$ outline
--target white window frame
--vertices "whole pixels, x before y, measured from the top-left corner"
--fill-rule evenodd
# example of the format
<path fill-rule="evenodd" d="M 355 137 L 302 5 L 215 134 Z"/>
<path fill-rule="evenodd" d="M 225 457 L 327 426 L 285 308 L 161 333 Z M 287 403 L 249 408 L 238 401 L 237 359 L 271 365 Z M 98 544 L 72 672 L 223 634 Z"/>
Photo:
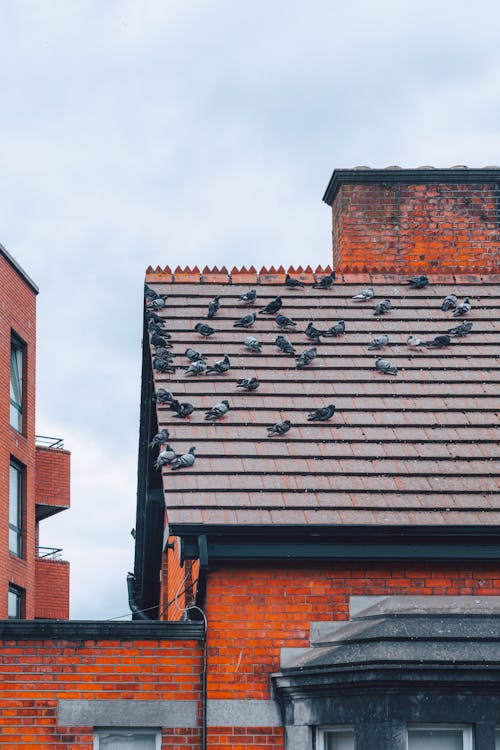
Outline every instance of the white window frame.
<path fill-rule="evenodd" d="M 354 726 L 350 725 L 339 725 L 337 726 L 323 727 L 317 730 L 316 739 L 317 750 L 325 750 L 326 746 L 325 739 L 326 735 L 343 732 L 348 732 L 352 733 L 353 739 L 354 748 L 356 748 L 355 735 Z"/>
<path fill-rule="evenodd" d="M 427 731 L 431 730 L 436 731 L 446 731 L 453 730 L 462 732 L 463 742 L 463 750 L 473 750 L 474 746 L 473 741 L 473 737 L 472 726 L 468 725 L 462 725 L 428 724 L 411 724 L 407 726 L 406 745 L 407 750 L 409 749 L 408 738 L 408 731 L 419 731 L 417 730 Z"/>
<path fill-rule="evenodd" d="M 108 733 L 117 732 L 124 734 L 126 736 L 133 738 L 134 734 L 143 733 L 154 735 L 155 741 L 155 750 L 161 750 L 161 729 L 149 727 L 94 727 L 94 734 L 93 743 L 94 750 L 102 750 L 100 741 L 100 737 Z"/>

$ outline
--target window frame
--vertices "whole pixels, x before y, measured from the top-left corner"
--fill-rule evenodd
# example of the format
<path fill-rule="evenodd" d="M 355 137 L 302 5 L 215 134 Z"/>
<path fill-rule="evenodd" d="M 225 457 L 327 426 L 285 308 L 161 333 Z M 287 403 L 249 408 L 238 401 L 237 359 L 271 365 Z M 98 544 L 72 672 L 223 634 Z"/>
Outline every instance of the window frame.
<path fill-rule="evenodd" d="M 155 750 L 161 750 L 162 736 L 161 728 L 155 727 L 126 727 L 117 726 L 113 727 L 94 727 L 93 744 L 94 750 L 102 750 L 100 739 L 102 738 L 102 735 L 113 732 L 120 732 L 133 738 L 133 735 L 139 733 L 147 733 L 154 735 L 155 743 Z"/>
<path fill-rule="evenodd" d="M 24 589 L 14 584 L 10 583 L 8 587 L 8 596 L 13 595 L 16 597 L 16 615 L 14 616 L 9 613 L 10 597 L 8 603 L 8 620 L 17 619 L 23 619 L 24 609 Z"/>
<path fill-rule="evenodd" d="M 9 381 L 10 385 L 9 398 L 10 403 L 9 410 L 9 423 L 11 427 L 21 434 L 24 434 L 25 428 L 25 384 L 26 362 L 26 343 L 11 329 L 10 346 L 10 368 Z M 20 391 L 20 402 L 15 400 L 12 395 L 14 375 L 13 361 L 16 361 L 17 387 Z M 14 413 L 17 417 L 14 419 Z"/>
<path fill-rule="evenodd" d="M 19 462 L 11 456 L 9 466 L 9 553 L 21 559 L 24 559 L 24 522 L 25 500 L 25 467 Z M 12 470 L 16 471 L 16 478 L 15 483 L 17 488 L 16 493 L 16 519 L 13 518 L 11 505 L 12 499 L 11 495 L 12 489 Z M 11 544 L 11 534 L 15 534 L 16 542 L 16 549 L 12 549 Z"/>
<path fill-rule="evenodd" d="M 463 750 L 474 750 L 473 726 L 469 725 L 445 724 L 407 724 L 406 741 L 406 750 L 409 750 L 409 731 L 419 731 L 417 730 L 427 731 L 431 730 L 436 731 L 442 731 L 457 730 L 462 732 L 463 742 Z"/>
<path fill-rule="evenodd" d="M 332 734 L 344 732 L 352 732 L 353 744 L 354 749 L 356 750 L 356 743 L 355 730 L 353 725 L 338 725 L 336 726 L 329 726 L 318 728 L 316 732 L 316 742 L 317 750 L 325 750 L 326 746 L 325 740 L 328 734 Z"/>

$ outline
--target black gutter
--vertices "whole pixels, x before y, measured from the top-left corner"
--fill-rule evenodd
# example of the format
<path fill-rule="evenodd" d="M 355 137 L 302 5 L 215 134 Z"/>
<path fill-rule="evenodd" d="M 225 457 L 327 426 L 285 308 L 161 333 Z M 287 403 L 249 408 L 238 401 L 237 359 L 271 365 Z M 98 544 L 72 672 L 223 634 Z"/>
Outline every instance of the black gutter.
<path fill-rule="evenodd" d="M 359 185 L 378 184 L 384 187 L 403 184 L 493 184 L 500 183 L 500 166 L 480 168 L 454 168 L 444 169 L 424 167 L 415 169 L 392 168 L 378 169 L 365 168 L 351 169 L 337 169 L 333 172 L 323 197 L 323 201 L 331 206 L 341 186 L 346 185 Z"/>

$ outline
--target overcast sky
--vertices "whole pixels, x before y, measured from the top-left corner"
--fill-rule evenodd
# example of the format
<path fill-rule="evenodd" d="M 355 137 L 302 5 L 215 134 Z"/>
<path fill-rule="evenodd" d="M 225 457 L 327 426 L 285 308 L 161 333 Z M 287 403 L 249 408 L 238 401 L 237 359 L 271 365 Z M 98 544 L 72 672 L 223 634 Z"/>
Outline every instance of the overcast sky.
<path fill-rule="evenodd" d="M 357 0 L 286 0 L 104 0 L 4 0 L 0 3 L 1 107 L 0 240 L 41 288 L 38 300 L 37 433 L 63 437 L 72 454 L 72 509 L 41 523 L 41 544 L 63 548 L 72 565 L 71 617 L 104 619 L 129 614 L 125 576 L 132 567 L 139 406 L 142 292 L 145 268 L 149 265 L 329 264 L 330 258 L 330 211 L 320 200 L 334 168 L 465 164 L 475 168 L 500 163 L 500 7 L 495 0 L 418 0 Z"/>

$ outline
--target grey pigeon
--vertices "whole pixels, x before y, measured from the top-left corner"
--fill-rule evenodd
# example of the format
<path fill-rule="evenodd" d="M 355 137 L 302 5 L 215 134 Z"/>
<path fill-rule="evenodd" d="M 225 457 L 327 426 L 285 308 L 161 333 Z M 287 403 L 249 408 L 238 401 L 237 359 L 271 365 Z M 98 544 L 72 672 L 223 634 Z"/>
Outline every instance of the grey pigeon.
<path fill-rule="evenodd" d="M 146 299 L 153 300 L 157 298 L 158 294 L 146 284 L 144 284 L 144 295 Z"/>
<path fill-rule="evenodd" d="M 275 435 L 283 435 L 291 428 L 291 423 L 288 419 L 284 421 L 276 424 L 271 427 L 267 428 L 268 433 L 268 437 Z"/>
<path fill-rule="evenodd" d="M 457 297 L 453 294 L 448 294 L 444 299 L 441 305 L 441 311 L 447 311 L 456 308 L 458 301 Z"/>
<path fill-rule="evenodd" d="M 251 291 L 245 293 L 239 297 L 239 299 L 247 304 L 252 304 L 255 302 L 257 295 L 255 290 L 249 290 Z"/>
<path fill-rule="evenodd" d="M 312 288 L 325 289 L 330 289 L 335 281 L 335 271 L 328 275 L 323 277 L 318 281 L 312 284 Z"/>
<path fill-rule="evenodd" d="M 326 421 L 330 419 L 333 415 L 335 411 L 335 405 L 331 404 L 327 406 L 319 408 L 310 413 L 307 417 L 308 421 Z"/>
<path fill-rule="evenodd" d="M 224 374 L 230 369 L 231 365 L 228 355 L 224 355 L 223 359 L 215 362 L 213 366 L 209 366 L 207 369 L 207 373 L 215 372 L 219 374 Z"/>
<path fill-rule="evenodd" d="M 176 368 L 172 363 L 173 360 L 170 358 L 154 356 L 152 363 L 153 367 L 157 372 L 175 374 Z"/>
<path fill-rule="evenodd" d="M 276 316 L 275 321 L 279 328 L 286 329 L 292 327 L 296 327 L 297 323 L 290 318 L 281 314 Z"/>
<path fill-rule="evenodd" d="M 241 318 L 233 323 L 233 327 L 239 327 L 246 328 L 251 327 L 254 323 L 256 319 L 256 313 L 251 313 Z"/>
<path fill-rule="evenodd" d="M 155 394 L 155 399 L 157 403 L 164 404 L 169 404 L 175 399 L 172 393 L 163 388 L 159 388 Z"/>
<path fill-rule="evenodd" d="M 447 347 L 450 343 L 450 335 L 437 335 L 432 341 L 424 342 L 424 346 L 428 348 L 442 348 Z"/>
<path fill-rule="evenodd" d="M 224 400 L 212 407 L 206 412 L 205 416 L 205 420 L 218 419 L 224 416 L 228 411 L 230 407 L 228 400 Z"/>
<path fill-rule="evenodd" d="M 278 348 L 286 354 L 292 355 L 292 356 L 296 354 L 296 350 L 291 343 L 286 337 L 282 335 L 278 335 L 275 340 L 275 343 Z"/>
<path fill-rule="evenodd" d="M 409 335 L 407 339 L 407 346 L 412 348 L 416 348 L 422 346 L 423 344 L 422 340 L 416 336 L 413 335 Z"/>
<path fill-rule="evenodd" d="M 148 321 L 148 329 L 151 334 L 156 333 L 164 336 L 167 338 L 171 338 L 170 334 L 167 333 L 164 327 L 164 321 L 160 318 L 161 322 L 156 321 L 151 318 Z"/>
<path fill-rule="evenodd" d="M 189 416 L 194 410 L 194 406 L 188 402 L 184 402 L 180 403 L 179 401 L 174 399 L 170 404 L 170 408 L 175 412 L 175 416 L 181 418 L 185 418 Z"/>
<path fill-rule="evenodd" d="M 264 314 L 273 315 L 277 313 L 281 309 L 282 305 L 282 301 L 281 297 L 277 296 L 274 300 L 270 301 L 266 306 L 259 311 L 260 314 Z"/>
<path fill-rule="evenodd" d="M 155 435 L 150 443 L 150 448 L 164 444 L 168 441 L 170 434 L 168 428 L 164 428 Z"/>
<path fill-rule="evenodd" d="M 335 324 L 326 330 L 322 335 L 325 337 L 335 337 L 344 334 L 345 330 L 345 321 L 341 320 L 336 324 Z"/>
<path fill-rule="evenodd" d="M 425 275 L 421 275 L 419 276 L 414 276 L 408 279 L 408 283 L 412 288 L 417 289 L 421 289 L 426 287 L 429 283 L 428 277 Z"/>
<path fill-rule="evenodd" d="M 178 457 L 172 462 L 170 466 L 171 470 L 177 470 L 179 469 L 193 466 L 195 461 L 195 457 L 194 453 L 196 449 L 195 447 L 190 447 L 189 452 Z"/>
<path fill-rule="evenodd" d="M 351 298 L 354 300 L 357 301 L 366 301 L 374 297 L 374 292 L 373 288 L 369 287 L 371 288 L 366 288 L 362 290 Z"/>
<path fill-rule="evenodd" d="M 156 347 L 166 347 L 167 345 L 167 340 L 161 336 L 157 334 L 153 334 L 151 337 L 151 344 Z"/>
<path fill-rule="evenodd" d="M 377 336 L 373 339 L 368 346 L 368 349 L 373 349 L 377 350 L 382 348 L 388 344 L 389 340 L 389 336 L 387 334 L 383 334 L 379 336 Z"/>
<path fill-rule="evenodd" d="M 285 281 L 285 285 L 290 288 L 295 289 L 305 287 L 304 283 L 297 279 L 292 277 L 287 273 Z"/>
<path fill-rule="evenodd" d="M 375 366 L 377 371 L 381 372 L 385 374 L 389 374 L 396 375 L 399 370 L 395 367 L 391 366 L 388 361 L 379 357 L 376 359 Z"/>
<path fill-rule="evenodd" d="M 207 363 L 203 360 L 198 360 L 192 363 L 188 367 L 184 367 L 186 375 L 191 375 L 196 376 L 201 375 L 208 371 L 207 367 Z"/>
<path fill-rule="evenodd" d="M 297 363 L 297 368 L 301 368 L 309 365 L 313 361 L 317 354 L 317 351 L 315 347 L 304 351 L 299 357 Z"/>
<path fill-rule="evenodd" d="M 455 327 L 451 328 L 448 332 L 450 336 L 458 337 L 465 336 L 471 332 L 473 325 L 472 321 L 471 322 L 463 323 Z"/>
<path fill-rule="evenodd" d="M 244 340 L 244 346 L 251 351 L 257 353 L 261 353 L 261 344 L 255 337 L 251 336 L 247 336 Z"/>
<path fill-rule="evenodd" d="M 453 315 L 457 317 L 465 315 L 471 310 L 471 306 L 469 298 L 465 298 L 463 302 L 458 305 L 453 311 Z"/>
<path fill-rule="evenodd" d="M 150 309 L 156 310 L 164 307 L 168 298 L 167 295 L 158 295 L 155 299 L 151 300 L 150 301 L 147 306 Z"/>
<path fill-rule="evenodd" d="M 196 362 L 204 359 L 205 355 L 193 348 L 189 347 L 183 352 L 190 362 Z"/>
<path fill-rule="evenodd" d="M 210 318 L 214 317 L 217 312 L 219 309 L 220 305 L 219 300 L 220 300 L 220 296 L 215 296 L 213 300 L 208 304 L 208 308 L 207 317 Z"/>
<path fill-rule="evenodd" d="M 152 320 L 158 324 L 162 324 L 163 322 L 163 318 L 154 311 L 152 310 L 146 309 L 145 313 L 145 317 L 148 322 Z"/>
<path fill-rule="evenodd" d="M 387 313 L 392 307 L 390 299 L 385 299 L 376 304 L 374 311 L 374 315 L 382 315 Z"/>
<path fill-rule="evenodd" d="M 200 322 L 195 325 L 194 330 L 198 332 L 203 337 L 207 338 L 214 334 L 215 330 L 208 325 Z"/>
<path fill-rule="evenodd" d="M 161 467 L 171 464 L 177 459 L 176 454 L 174 450 L 168 445 L 166 445 L 165 449 L 159 453 L 156 462 L 155 460 L 154 468 L 157 470 L 161 469 Z"/>
<path fill-rule="evenodd" d="M 316 328 L 315 327 L 312 322 L 309 322 L 309 323 L 305 331 L 306 336 L 311 339 L 315 341 L 317 343 L 319 343 L 321 332 Z"/>
<path fill-rule="evenodd" d="M 242 388 L 248 391 L 253 391 L 259 389 L 260 383 L 258 379 L 254 377 L 249 378 L 245 378 L 239 379 L 236 388 Z"/>

